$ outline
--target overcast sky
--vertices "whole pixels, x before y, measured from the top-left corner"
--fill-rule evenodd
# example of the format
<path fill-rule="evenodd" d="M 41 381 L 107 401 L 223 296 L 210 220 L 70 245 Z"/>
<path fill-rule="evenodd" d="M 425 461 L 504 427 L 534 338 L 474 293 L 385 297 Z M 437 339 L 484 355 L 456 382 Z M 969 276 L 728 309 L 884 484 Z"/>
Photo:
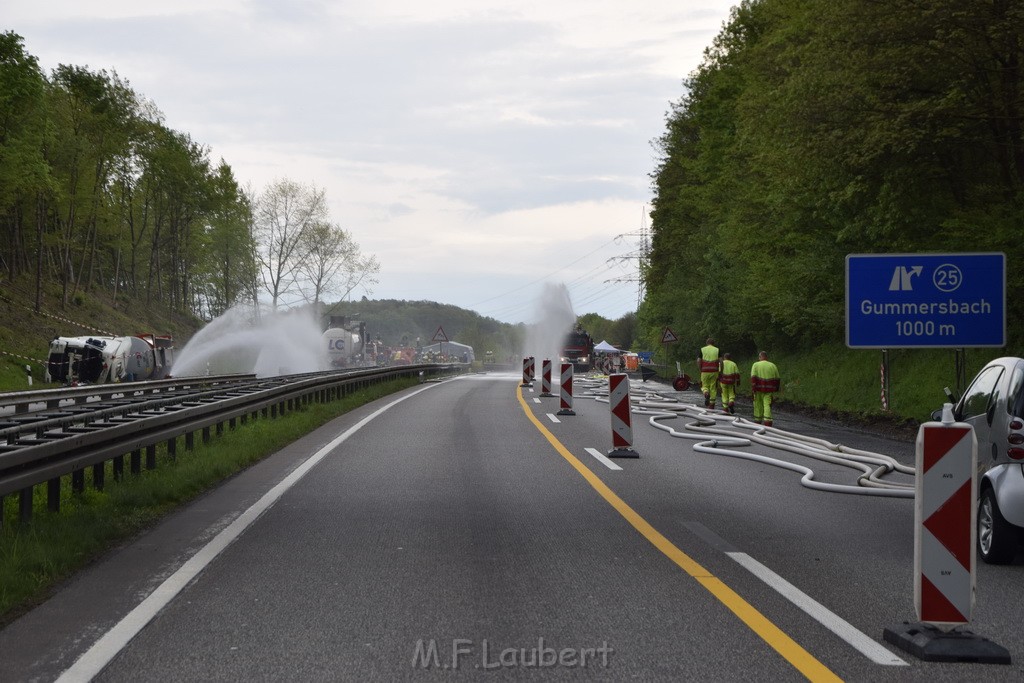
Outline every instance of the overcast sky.
<path fill-rule="evenodd" d="M 382 270 L 368 297 L 434 301 L 460 306 L 506 322 L 535 322 L 543 285 L 565 283 L 576 314 L 597 313 L 614 320 L 636 309 L 638 234 L 649 226 L 650 178 L 658 157 L 651 143 L 663 133 L 668 108 L 683 95 L 682 80 L 695 69 L 735 3 L 730 0 L 520 0 L 513 3 L 496 0 L 103 0 L 3 0 L 1 29 L 17 32 L 47 73 L 60 63 L 116 72 L 163 112 L 166 125 L 210 149 L 211 161 L 226 160 L 241 184 L 258 192 L 281 177 L 326 190 L 333 221 L 350 232 L 364 253 L 376 255 Z"/>

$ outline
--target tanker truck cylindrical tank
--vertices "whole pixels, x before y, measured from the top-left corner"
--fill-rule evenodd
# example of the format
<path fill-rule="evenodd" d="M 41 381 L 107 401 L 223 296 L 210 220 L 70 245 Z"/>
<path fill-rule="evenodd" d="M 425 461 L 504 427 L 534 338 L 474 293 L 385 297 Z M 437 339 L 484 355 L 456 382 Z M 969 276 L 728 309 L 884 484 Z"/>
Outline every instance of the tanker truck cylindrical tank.
<path fill-rule="evenodd" d="M 153 348 L 147 340 L 139 337 L 130 337 L 130 346 L 127 352 L 125 360 L 126 381 L 137 381 L 151 379 L 155 369 L 154 352 Z"/>
<path fill-rule="evenodd" d="M 334 366 L 343 366 L 349 363 L 352 355 L 359 352 L 359 334 L 342 328 L 329 328 L 322 335 L 330 362 Z"/>

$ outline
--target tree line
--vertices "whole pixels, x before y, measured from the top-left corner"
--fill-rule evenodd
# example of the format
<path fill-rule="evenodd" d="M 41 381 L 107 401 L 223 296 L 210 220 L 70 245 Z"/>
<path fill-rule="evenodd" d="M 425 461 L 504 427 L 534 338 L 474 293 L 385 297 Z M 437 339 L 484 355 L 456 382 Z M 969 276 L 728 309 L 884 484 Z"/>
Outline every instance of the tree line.
<path fill-rule="evenodd" d="M 211 161 L 208 149 L 186 133 L 169 128 L 155 104 L 135 91 L 117 73 L 64 64 L 45 75 L 19 35 L 9 31 L 0 34 L 0 271 L 12 282 L 34 281 L 35 307 L 40 308 L 44 288 L 58 286 L 62 304 L 103 289 L 115 303 L 126 298 L 149 305 L 158 301 L 173 311 L 209 319 L 242 302 L 270 301 L 272 306 L 322 302 L 329 293 L 344 297 L 357 288 L 370 289 L 380 268 L 375 257 L 363 255 L 351 234 L 330 220 L 324 190 L 281 178 L 259 192 L 241 186 L 227 161 Z"/>
<path fill-rule="evenodd" d="M 1024 341 L 1024 138 L 1021 131 L 1024 106 L 1024 4 L 1017 0 L 850 0 L 743 0 L 706 51 L 701 65 L 684 82 L 684 94 L 668 111 L 666 130 L 656 142 L 659 158 L 653 177 L 651 249 L 642 271 L 647 294 L 637 317 L 641 335 L 653 346 L 668 326 L 684 341 L 672 350 L 687 358 L 708 333 L 729 341 L 735 351 L 767 347 L 808 348 L 845 341 L 845 258 L 848 254 L 891 253 L 1004 252 L 1006 256 L 1007 334 L 1011 343 Z"/>

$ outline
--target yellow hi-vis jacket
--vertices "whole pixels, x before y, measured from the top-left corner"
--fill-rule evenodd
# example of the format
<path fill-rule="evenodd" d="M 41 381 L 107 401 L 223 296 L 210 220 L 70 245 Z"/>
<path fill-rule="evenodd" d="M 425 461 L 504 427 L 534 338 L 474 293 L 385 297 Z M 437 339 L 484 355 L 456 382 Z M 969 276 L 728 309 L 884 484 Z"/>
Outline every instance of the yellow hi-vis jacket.
<path fill-rule="evenodd" d="M 722 362 L 721 372 L 719 376 L 719 383 L 725 385 L 739 385 L 740 379 L 739 369 L 736 363 L 730 359 L 723 359 Z"/>
<path fill-rule="evenodd" d="M 767 360 L 759 360 L 752 365 L 751 372 L 751 388 L 753 392 L 768 393 L 773 393 L 779 391 L 780 387 L 780 376 L 777 366 L 773 363 Z"/>
<path fill-rule="evenodd" d="M 701 349 L 701 357 L 699 361 L 699 368 L 702 373 L 714 373 L 719 372 L 720 368 L 719 357 L 719 349 L 712 345 L 707 345 Z"/>

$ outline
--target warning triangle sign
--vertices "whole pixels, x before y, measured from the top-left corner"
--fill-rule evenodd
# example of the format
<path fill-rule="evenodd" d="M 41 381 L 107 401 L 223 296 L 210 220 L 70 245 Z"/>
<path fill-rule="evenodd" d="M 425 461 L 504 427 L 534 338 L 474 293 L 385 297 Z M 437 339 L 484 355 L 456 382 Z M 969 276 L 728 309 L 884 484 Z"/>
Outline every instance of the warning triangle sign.
<path fill-rule="evenodd" d="M 669 343 L 676 342 L 679 340 L 675 334 L 670 328 L 666 327 L 664 331 L 661 343 Z"/>
<path fill-rule="evenodd" d="M 449 341 L 443 329 L 440 325 L 433 337 L 431 341 L 436 342 L 445 342 Z"/>

